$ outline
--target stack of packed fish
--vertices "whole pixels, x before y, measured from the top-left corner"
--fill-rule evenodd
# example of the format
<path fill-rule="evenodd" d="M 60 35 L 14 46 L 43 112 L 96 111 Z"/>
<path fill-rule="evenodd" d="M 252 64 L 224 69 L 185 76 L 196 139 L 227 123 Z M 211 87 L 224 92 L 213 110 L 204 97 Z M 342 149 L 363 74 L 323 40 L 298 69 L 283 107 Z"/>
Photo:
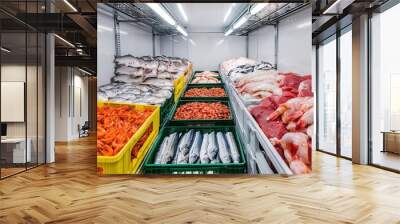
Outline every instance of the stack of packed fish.
<path fill-rule="evenodd" d="M 126 55 L 115 58 L 115 76 L 111 78 L 111 83 L 99 87 L 98 92 L 98 100 L 107 101 L 157 105 L 161 105 L 168 99 L 172 97 L 173 89 L 173 81 L 181 75 L 190 64 L 188 60 L 179 58 L 162 56 L 150 57 L 151 56 L 135 57 L 131 55 Z"/>
<path fill-rule="evenodd" d="M 154 164 L 196 164 L 225 163 L 240 163 L 240 155 L 232 132 L 214 132 L 214 131 L 207 133 L 191 129 L 191 130 L 182 133 L 175 132 L 165 137 L 162 142 L 154 160 Z"/>
<path fill-rule="evenodd" d="M 168 99 L 172 96 L 173 86 L 164 84 L 160 85 L 141 84 L 129 83 L 112 83 L 98 87 L 98 100 L 100 101 L 121 102 L 142 104 L 161 105 Z"/>
<path fill-rule="evenodd" d="M 172 81 L 178 78 L 185 70 L 189 66 L 190 62 L 188 60 L 174 57 L 159 56 L 153 57 L 148 56 L 140 57 L 135 57 L 131 55 L 124 55 L 126 56 L 117 57 L 115 60 L 116 67 L 115 68 L 115 75 L 112 79 L 112 82 L 135 83 L 145 83 L 157 81 L 169 82 L 172 83 Z"/>

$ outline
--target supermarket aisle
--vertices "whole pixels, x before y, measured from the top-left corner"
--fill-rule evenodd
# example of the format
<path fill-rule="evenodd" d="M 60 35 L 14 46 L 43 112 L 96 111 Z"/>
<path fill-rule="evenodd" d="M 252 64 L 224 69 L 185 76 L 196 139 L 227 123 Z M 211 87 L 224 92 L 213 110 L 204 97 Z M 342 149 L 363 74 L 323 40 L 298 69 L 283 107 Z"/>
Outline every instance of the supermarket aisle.
<path fill-rule="evenodd" d="M 55 164 L 46 165 L 0 182 L 0 223 L 33 222 L 69 222 L 74 223 L 90 220 L 94 222 L 111 223 L 130 220 L 142 223 L 166 223 L 201 222 L 236 223 L 261 222 L 298 223 L 323 222 L 327 223 L 348 222 L 392 223 L 400 221 L 400 201 L 392 199 L 400 197 L 400 180 L 397 174 L 367 166 L 354 165 L 349 161 L 330 156 L 322 153 L 314 152 L 313 174 L 295 176 L 288 178 L 276 176 L 254 177 L 177 177 L 155 178 L 124 176 L 97 177 L 96 172 L 96 162 L 95 137 L 90 137 L 81 140 L 57 145 L 57 155 Z"/>

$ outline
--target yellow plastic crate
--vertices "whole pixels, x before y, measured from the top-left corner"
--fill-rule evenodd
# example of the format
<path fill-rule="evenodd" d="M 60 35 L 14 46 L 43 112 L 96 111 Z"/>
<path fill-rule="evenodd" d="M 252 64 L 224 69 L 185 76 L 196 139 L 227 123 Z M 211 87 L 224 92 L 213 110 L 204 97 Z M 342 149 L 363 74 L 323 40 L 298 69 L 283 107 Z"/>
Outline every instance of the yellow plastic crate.
<path fill-rule="evenodd" d="M 181 74 L 178 79 L 174 80 L 174 101 L 177 102 L 178 98 L 179 100 L 180 95 L 182 92 L 185 85 L 185 76 L 186 72 L 185 72 Z"/>
<path fill-rule="evenodd" d="M 188 83 L 189 79 L 190 80 L 192 73 L 192 64 L 188 64 L 190 65 L 186 68 L 185 73 L 185 83 Z"/>
<path fill-rule="evenodd" d="M 132 168 L 129 170 L 132 170 L 132 174 L 137 174 L 139 173 L 139 169 L 145 158 L 151 146 L 155 140 L 158 134 L 158 131 L 154 132 L 155 131 L 152 131 L 143 145 L 139 151 L 139 152 L 136 158 L 133 159 L 131 164 Z M 154 126 L 153 127 L 154 129 Z"/>
<path fill-rule="evenodd" d="M 175 89 L 174 94 L 174 102 L 177 102 L 179 99 L 184 90 L 185 84 L 185 82 L 180 83 Z"/>
<path fill-rule="evenodd" d="M 155 139 L 159 131 L 160 121 L 160 109 L 158 106 L 146 105 L 123 103 L 99 102 L 98 101 L 97 106 L 100 107 L 107 105 L 115 106 L 126 105 L 133 107 L 140 110 L 149 109 L 154 109 L 153 113 L 149 116 L 138 130 L 130 139 L 116 156 L 97 156 L 97 167 L 102 169 L 102 174 L 131 174 L 135 171 L 136 172 L 135 168 L 139 167 L 145 156 L 148 150 Z M 132 160 L 131 155 L 132 149 L 135 145 L 141 138 L 150 126 L 153 128 L 148 138 L 140 149 L 137 158 Z"/>

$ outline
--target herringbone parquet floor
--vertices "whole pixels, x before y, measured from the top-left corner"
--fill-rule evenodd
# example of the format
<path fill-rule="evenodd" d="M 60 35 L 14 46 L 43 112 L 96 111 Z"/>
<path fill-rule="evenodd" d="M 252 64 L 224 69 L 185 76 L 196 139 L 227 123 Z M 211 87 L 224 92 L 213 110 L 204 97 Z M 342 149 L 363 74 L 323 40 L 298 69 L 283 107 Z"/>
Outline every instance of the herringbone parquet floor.
<path fill-rule="evenodd" d="M 94 140 L 89 138 L 78 142 L 57 145 L 57 160 L 55 164 L 40 167 L 10 178 L 0 181 L 0 223 L 179 223 L 374 223 L 400 223 L 400 175 L 367 166 L 352 165 L 349 161 L 340 159 L 321 153 L 314 153 L 314 172 L 310 175 L 287 177 L 272 176 L 258 177 L 241 176 L 219 177 L 140 177 L 124 176 L 100 177 L 96 176 Z"/>

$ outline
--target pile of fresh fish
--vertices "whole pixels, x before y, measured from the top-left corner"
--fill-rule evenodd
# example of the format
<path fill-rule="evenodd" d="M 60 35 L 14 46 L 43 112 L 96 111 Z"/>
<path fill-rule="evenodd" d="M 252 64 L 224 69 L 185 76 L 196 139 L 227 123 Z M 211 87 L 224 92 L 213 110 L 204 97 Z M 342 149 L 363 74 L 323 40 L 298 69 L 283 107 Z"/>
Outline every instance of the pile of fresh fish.
<path fill-rule="evenodd" d="M 274 69 L 273 65 L 267 62 L 261 62 L 253 65 L 251 64 L 242 65 L 232 69 L 226 74 L 232 81 L 235 81 L 243 76 L 247 74 L 252 73 L 259 71 L 266 71 Z"/>
<path fill-rule="evenodd" d="M 161 105 L 168 99 L 172 97 L 173 89 L 174 87 L 173 82 L 181 75 L 190 64 L 189 60 L 173 57 L 160 56 L 152 57 L 148 56 L 140 57 L 135 57 L 131 55 L 126 55 L 115 58 L 115 76 L 111 78 L 111 83 L 98 87 L 98 100 L 105 101 L 157 105 Z"/>
<path fill-rule="evenodd" d="M 140 57 L 135 57 L 131 55 L 126 55 L 124 56 L 116 57 L 115 61 L 115 75 L 112 79 L 113 82 L 136 83 L 141 83 L 151 79 L 165 80 L 164 82 L 168 80 L 174 80 L 178 78 L 186 69 L 190 63 L 187 59 L 185 59 L 174 57 L 159 56 L 153 57 L 148 56 Z"/>
<path fill-rule="evenodd" d="M 160 86 L 149 84 L 120 83 L 111 83 L 99 87 L 98 89 L 97 96 L 99 101 L 121 102 L 143 104 L 158 105 L 162 105 L 166 100 L 172 97 L 173 85 L 164 86 Z"/>
<path fill-rule="evenodd" d="M 217 78 L 210 76 L 206 77 L 208 76 L 198 76 L 200 77 L 196 77 L 192 80 L 191 84 L 210 84 L 221 83 L 221 81 Z"/>
<path fill-rule="evenodd" d="M 220 70 L 221 74 L 227 75 L 231 70 L 240 66 L 245 65 L 253 65 L 257 64 L 257 61 L 248 58 L 242 57 L 238 57 L 240 58 L 235 58 L 225 61 L 224 62 L 220 64 Z"/>
<path fill-rule="evenodd" d="M 222 163 L 240 163 L 240 157 L 239 150 L 232 132 L 214 132 L 214 131 L 207 133 L 192 129 L 188 131 L 179 133 L 175 132 L 165 137 L 161 144 L 154 160 L 154 164 L 199 164 Z"/>
<path fill-rule="evenodd" d="M 196 72 L 195 77 L 216 77 L 220 76 L 216 73 L 211 71 L 205 71 L 197 73 Z"/>

